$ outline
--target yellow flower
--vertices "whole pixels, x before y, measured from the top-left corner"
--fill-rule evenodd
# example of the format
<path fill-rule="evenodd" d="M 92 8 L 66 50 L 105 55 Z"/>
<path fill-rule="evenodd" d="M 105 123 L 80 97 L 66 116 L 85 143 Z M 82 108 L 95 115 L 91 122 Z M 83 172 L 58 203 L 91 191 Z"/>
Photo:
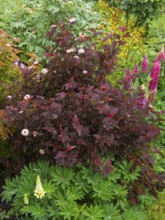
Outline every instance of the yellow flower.
<path fill-rule="evenodd" d="M 28 205 L 29 203 L 28 196 L 26 192 L 24 195 L 24 204 Z"/>
<path fill-rule="evenodd" d="M 36 196 L 38 198 L 43 198 L 45 194 L 45 192 L 42 186 L 41 181 L 39 175 L 37 175 L 36 183 L 36 187 L 34 191 L 34 196 Z"/>

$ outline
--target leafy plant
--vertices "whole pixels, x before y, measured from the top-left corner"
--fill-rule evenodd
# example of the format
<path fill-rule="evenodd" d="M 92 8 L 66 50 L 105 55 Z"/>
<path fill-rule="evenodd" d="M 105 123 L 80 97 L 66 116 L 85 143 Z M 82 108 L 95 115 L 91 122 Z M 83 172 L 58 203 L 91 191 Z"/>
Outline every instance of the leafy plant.
<path fill-rule="evenodd" d="M 81 34 L 82 31 L 86 34 L 90 34 L 87 28 L 97 28 L 100 24 L 99 14 L 93 10 L 93 2 L 86 3 L 85 1 L 81 0 L 66 1 L 60 0 L 57 1 L 53 0 L 43 0 L 39 1 L 27 0 L 22 2 L 18 1 L 13 2 L 9 1 L 9 4 L 5 4 L 6 7 L 4 9 L 1 13 L 1 24 L 4 29 L 13 37 L 19 38 L 20 40 L 18 44 L 19 48 L 24 52 L 21 55 L 21 60 L 26 61 L 29 57 L 25 54 L 33 52 L 38 55 L 38 59 L 42 60 L 44 57 L 43 53 L 55 44 L 47 39 L 46 34 L 49 30 L 50 26 L 53 25 L 58 24 L 61 20 L 71 22 L 77 20 L 76 24 L 74 27 L 73 32 L 77 35 Z M 16 4 L 19 2 L 19 5 Z"/>
<path fill-rule="evenodd" d="M 148 19 L 152 19 L 159 11 L 163 6 L 163 4 L 162 0 L 139 0 L 135 1 L 129 0 L 107 0 L 108 3 L 113 6 L 118 7 L 126 12 L 126 16 L 127 20 L 132 16 L 134 16 L 135 24 L 136 25 L 147 25 Z"/>
<path fill-rule="evenodd" d="M 5 97 L 6 99 L 8 95 L 7 86 L 8 85 L 13 82 L 18 80 L 20 77 L 21 73 L 20 71 L 13 63 L 18 60 L 18 55 L 21 51 L 16 48 L 13 42 L 13 40 L 4 30 L 0 29 L 0 83 L 1 81 L 0 88 L 0 99 L 1 105 L 2 107 L 2 102 Z M 10 97 L 7 98 L 10 99 Z"/>
<path fill-rule="evenodd" d="M 7 106 L 4 110 L 6 117 L 3 122 L 8 133 L 12 148 L 12 156 L 8 160 L 11 169 L 20 170 L 23 165 L 33 160 L 40 158 L 44 158 L 50 161 L 67 167 L 82 163 L 86 166 L 92 165 L 94 169 L 101 172 L 106 176 L 111 172 L 113 163 L 112 154 L 115 160 L 120 162 L 124 160 L 128 161 L 133 160 L 132 176 L 127 175 L 132 164 L 127 167 L 124 163 L 123 166 L 123 178 L 127 181 L 131 181 L 133 177 L 138 177 L 136 182 L 129 190 L 133 192 L 131 196 L 133 203 L 137 202 L 136 197 L 137 189 L 144 191 L 146 184 L 151 192 L 155 193 L 155 187 L 162 187 L 163 179 L 161 174 L 156 174 L 153 169 L 154 161 L 150 153 L 154 150 L 151 144 L 160 130 L 153 124 L 159 120 L 159 114 L 150 108 L 148 100 L 144 106 L 139 105 L 139 91 L 129 90 L 130 80 L 126 78 L 121 83 L 124 89 L 115 88 L 106 80 L 106 76 L 114 71 L 117 53 L 121 42 L 117 34 L 110 35 L 102 39 L 105 41 L 111 39 L 112 45 L 106 45 L 101 49 L 97 49 L 96 44 L 91 45 L 91 38 L 82 36 L 77 39 L 68 29 L 66 24 L 62 23 L 58 26 L 52 28 L 48 35 L 55 42 L 56 47 L 46 54 L 48 58 L 48 65 L 40 72 L 27 68 L 24 74 L 19 94 L 11 99 Z M 101 33 L 95 33 L 95 37 L 102 37 Z M 140 175 L 137 174 L 140 168 Z M 100 159 L 104 157 L 104 162 Z M 104 192 L 101 196 L 105 196 Z"/>
<path fill-rule="evenodd" d="M 96 12 L 97 10 L 100 14 L 103 21 L 103 25 L 100 25 L 99 29 L 107 33 L 117 33 L 121 36 L 120 37 L 124 42 L 124 43 L 120 48 L 120 52 L 118 55 L 118 62 L 117 60 L 118 67 L 114 74 L 109 76 L 108 77 L 111 82 L 115 84 L 115 87 L 118 83 L 118 80 L 122 78 L 124 74 L 123 69 L 127 68 L 133 69 L 135 64 L 137 64 L 141 62 L 141 58 L 143 55 L 145 51 L 145 49 L 143 41 L 143 36 L 145 33 L 145 29 L 142 27 L 133 27 L 134 22 L 133 19 L 129 19 L 127 23 L 124 18 L 125 12 L 117 7 L 110 6 L 105 0 L 99 0 L 95 6 Z"/>
<path fill-rule="evenodd" d="M 158 193 L 158 198 L 156 199 L 155 200 L 152 204 L 152 205 L 147 207 L 147 215 L 146 220 L 151 220 L 149 219 L 156 220 L 163 220 L 165 217 L 165 200 L 164 198 L 165 192 L 163 189 L 163 191 Z"/>
<path fill-rule="evenodd" d="M 134 207 L 129 204 L 127 191 L 125 186 L 120 185 L 120 180 L 110 180 L 113 175 L 120 175 L 121 171 L 120 168 L 116 169 L 106 177 L 104 177 L 100 174 L 96 173 L 90 168 L 86 168 L 81 165 L 71 168 L 63 168 L 57 165 L 55 166 L 49 165 L 49 163 L 45 161 L 39 161 L 36 163 L 31 163 L 23 168 L 20 175 L 10 179 L 6 179 L 5 185 L 3 187 L 2 200 L 11 205 L 5 216 L 16 217 L 20 219 L 25 219 L 32 218 L 37 220 L 42 219 L 52 220 L 55 219 L 72 219 L 91 220 L 102 219 L 106 220 L 111 218 L 115 220 L 122 220 L 129 219 L 125 216 L 129 216 L 132 219 L 139 220 L 138 216 L 143 210 L 138 211 Z M 42 198 L 37 198 L 34 193 L 36 185 L 36 177 L 39 176 L 43 189 L 46 192 Z M 118 202 L 120 195 L 123 201 L 125 199 L 129 205 L 123 209 Z M 1 219 L 5 219 L 3 209 L 0 213 Z M 79 179 L 82 178 L 84 183 L 85 183 L 83 188 L 79 187 L 83 182 Z M 120 191 L 115 190 L 120 186 Z M 132 178 L 132 182 L 137 180 Z M 94 180 L 91 182 L 88 180 L 90 179 Z M 126 191 L 125 195 L 122 191 Z M 62 184 L 60 184 L 62 179 L 63 179 Z M 61 180 L 59 182 L 59 176 Z M 118 196 L 116 196 L 118 191 Z"/>

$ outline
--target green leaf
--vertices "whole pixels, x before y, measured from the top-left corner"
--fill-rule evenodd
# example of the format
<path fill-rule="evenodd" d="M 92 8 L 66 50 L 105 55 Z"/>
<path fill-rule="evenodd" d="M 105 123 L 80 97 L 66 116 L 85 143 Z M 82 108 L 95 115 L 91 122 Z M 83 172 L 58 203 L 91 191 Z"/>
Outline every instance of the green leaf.
<path fill-rule="evenodd" d="M 95 205 L 94 207 L 94 205 L 90 205 L 90 206 L 85 208 L 82 213 L 83 216 L 85 216 L 85 220 L 102 220 L 104 216 L 104 211 L 99 205 Z"/>

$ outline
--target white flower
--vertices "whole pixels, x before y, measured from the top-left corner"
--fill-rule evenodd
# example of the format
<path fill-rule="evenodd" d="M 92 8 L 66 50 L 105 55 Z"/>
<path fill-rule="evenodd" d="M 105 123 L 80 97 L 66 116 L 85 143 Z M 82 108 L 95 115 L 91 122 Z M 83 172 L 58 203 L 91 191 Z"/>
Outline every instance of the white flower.
<path fill-rule="evenodd" d="M 9 47 L 12 45 L 8 43 L 7 42 L 6 46 Z"/>
<path fill-rule="evenodd" d="M 34 64 L 36 65 L 40 62 L 37 61 L 35 61 Z"/>
<path fill-rule="evenodd" d="M 34 196 L 36 196 L 38 198 L 43 198 L 45 194 L 45 192 L 43 188 L 41 182 L 40 177 L 41 176 L 37 175 L 36 183 L 36 187 L 34 191 Z"/>
<path fill-rule="evenodd" d="M 24 97 L 24 100 L 27 101 L 32 97 L 28 94 L 27 93 Z"/>
<path fill-rule="evenodd" d="M 85 52 L 85 50 L 81 48 L 81 49 L 78 50 L 78 54 L 81 54 Z"/>
<path fill-rule="evenodd" d="M 29 66 L 28 69 L 30 70 L 35 68 L 33 65 L 31 66 Z"/>
<path fill-rule="evenodd" d="M 77 21 L 77 19 L 75 18 L 70 18 L 69 21 L 71 23 L 73 23 Z"/>
<path fill-rule="evenodd" d="M 40 149 L 39 152 L 41 155 L 45 154 L 45 153 L 44 149 Z"/>
<path fill-rule="evenodd" d="M 24 136 L 28 136 L 29 134 L 29 130 L 27 129 L 23 129 L 21 132 L 22 135 Z"/>
<path fill-rule="evenodd" d="M 7 96 L 8 99 L 12 99 L 12 96 L 10 95 Z"/>
<path fill-rule="evenodd" d="M 51 25 L 52 28 L 56 28 L 58 26 L 54 25 Z"/>
<path fill-rule="evenodd" d="M 22 114 L 23 112 L 24 111 L 19 111 L 19 114 Z"/>
<path fill-rule="evenodd" d="M 73 57 L 79 59 L 79 56 L 75 56 Z"/>
<path fill-rule="evenodd" d="M 43 68 L 41 72 L 42 74 L 46 75 L 48 71 L 46 68 Z"/>
<path fill-rule="evenodd" d="M 85 69 L 83 72 L 83 74 L 87 74 L 88 73 Z"/>
<path fill-rule="evenodd" d="M 74 52 L 74 49 L 72 48 L 68 49 L 65 51 L 68 53 Z"/>

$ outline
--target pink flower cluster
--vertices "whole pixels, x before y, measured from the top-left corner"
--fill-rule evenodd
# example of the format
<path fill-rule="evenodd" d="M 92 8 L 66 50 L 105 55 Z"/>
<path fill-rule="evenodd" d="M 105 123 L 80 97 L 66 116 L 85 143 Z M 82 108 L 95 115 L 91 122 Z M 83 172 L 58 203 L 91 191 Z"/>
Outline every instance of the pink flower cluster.
<path fill-rule="evenodd" d="M 147 73 L 148 71 L 148 60 L 147 56 L 144 56 L 142 63 L 142 71 L 143 73 Z"/>
<path fill-rule="evenodd" d="M 138 102 L 137 100 L 139 108 L 144 109 L 146 107 L 147 101 L 146 94 L 143 90 L 138 96 Z"/>

